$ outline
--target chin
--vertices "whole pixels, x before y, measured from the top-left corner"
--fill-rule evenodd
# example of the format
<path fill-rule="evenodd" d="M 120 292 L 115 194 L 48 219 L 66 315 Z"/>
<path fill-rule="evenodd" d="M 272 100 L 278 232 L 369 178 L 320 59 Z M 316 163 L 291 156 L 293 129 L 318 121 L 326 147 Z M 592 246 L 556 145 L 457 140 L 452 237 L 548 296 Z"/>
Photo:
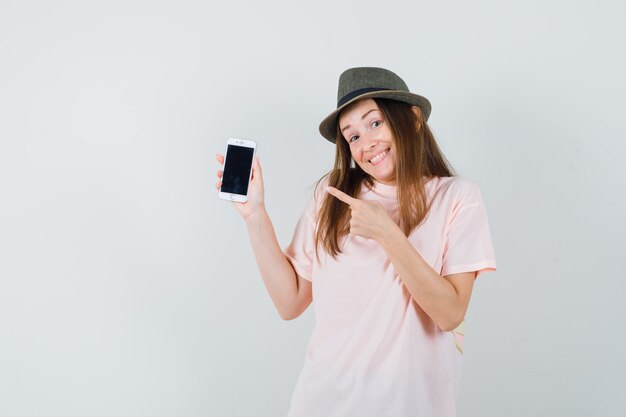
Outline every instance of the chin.
<path fill-rule="evenodd" d="M 376 179 L 378 181 L 394 181 L 395 179 L 395 172 L 391 171 L 391 173 L 389 170 L 387 171 L 372 173 L 369 174 Z"/>

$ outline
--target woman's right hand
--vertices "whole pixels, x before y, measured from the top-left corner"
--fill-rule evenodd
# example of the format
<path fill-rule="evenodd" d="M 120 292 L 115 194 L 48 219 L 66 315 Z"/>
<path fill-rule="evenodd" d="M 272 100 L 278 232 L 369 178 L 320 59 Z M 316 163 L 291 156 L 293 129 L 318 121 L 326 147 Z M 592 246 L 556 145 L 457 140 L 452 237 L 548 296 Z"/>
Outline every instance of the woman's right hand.
<path fill-rule="evenodd" d="M 256 156 L 253 161 L 252 174 L 247 193 L 247 202 L 243 203 L 239 202 L 233 202 L 233 203 L 240 214 L 245 221 L 249 220 L 254 215 L 261 214 L 265 211 L 264 200 L 264 190 L 262 174 L 260 164 Z M 219 191 L 222 181 L 223 172 L 220 168 L 217 172 L 218 180 L 215 185 L 217 190 Z M 220 154 L 216 154 L 217 161 L 223 166 L 224 160 L 224 155 Z"/>

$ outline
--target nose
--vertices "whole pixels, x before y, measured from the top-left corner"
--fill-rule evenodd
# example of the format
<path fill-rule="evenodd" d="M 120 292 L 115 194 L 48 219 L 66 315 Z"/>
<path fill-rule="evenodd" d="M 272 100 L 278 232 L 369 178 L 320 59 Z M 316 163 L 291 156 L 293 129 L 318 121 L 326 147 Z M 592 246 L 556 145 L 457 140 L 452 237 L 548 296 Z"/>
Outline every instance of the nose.
<path fill-rule="evenodd" d="M 362 138 L 366 140 L 364 140 L 364 145 L 363 147 L 365 151 L 368 151 L 376 147 L 378 140 L 371 134 L 369 133 L 362 136 Z"/>

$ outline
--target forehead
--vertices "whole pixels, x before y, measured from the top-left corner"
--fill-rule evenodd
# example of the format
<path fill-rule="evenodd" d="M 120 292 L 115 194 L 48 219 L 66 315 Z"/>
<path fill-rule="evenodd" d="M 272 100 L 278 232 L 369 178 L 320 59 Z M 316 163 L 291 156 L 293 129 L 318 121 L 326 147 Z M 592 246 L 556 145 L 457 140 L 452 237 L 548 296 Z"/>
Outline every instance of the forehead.
<path fill-rule="evenodd" d="M 351 124 L 351 121 L 356 121 L 361 120 L 362 115 L 372 109 L 380 110 L 378 106 L 374 100 L 369 98 L 356 101 L 341 111 L 338 121 L 341 128 L 348 124 Z"/>

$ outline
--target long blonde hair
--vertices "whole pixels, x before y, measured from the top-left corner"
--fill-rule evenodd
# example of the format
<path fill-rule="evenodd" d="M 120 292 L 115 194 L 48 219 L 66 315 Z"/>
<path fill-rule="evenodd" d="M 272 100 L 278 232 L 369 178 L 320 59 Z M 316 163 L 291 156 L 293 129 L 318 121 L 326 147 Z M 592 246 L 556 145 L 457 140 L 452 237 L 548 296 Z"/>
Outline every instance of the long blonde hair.
<path fill-rule="evenodd" d="M 396 151 L 396 182 L 400 216 L 400 226 L 406 236 L 424 220 L 430 207 L 426 196 L 424 178 L 429 179 L 433 177 L 448 177 L 456 175 L 451 166 L 439 148 L 431 131 L 423 117 L 422 112 L 414 113 L 409 104 L 389 99 L 374 98 L 392 132 L 392 138 Z M 334 258 L 340 253 L 339 239 L 348 233 L 350 213 L 348 206 L 331 195 L 323 192 L 324 197 L 319 213 L 315 237 L 316 252 L 319 245 Z M 336 155 L 333 169 L 318 180 L 316 190 L 326 178 L 327 184 L 336 188 L 357 199 L 363 183 L 372 188 L 375 180 L 355 163 L 353 167 L 349 144 L 343 137 L 337 125 L 336 144 Z M 415 129 L 418 122 L 420 127 Z"/>

